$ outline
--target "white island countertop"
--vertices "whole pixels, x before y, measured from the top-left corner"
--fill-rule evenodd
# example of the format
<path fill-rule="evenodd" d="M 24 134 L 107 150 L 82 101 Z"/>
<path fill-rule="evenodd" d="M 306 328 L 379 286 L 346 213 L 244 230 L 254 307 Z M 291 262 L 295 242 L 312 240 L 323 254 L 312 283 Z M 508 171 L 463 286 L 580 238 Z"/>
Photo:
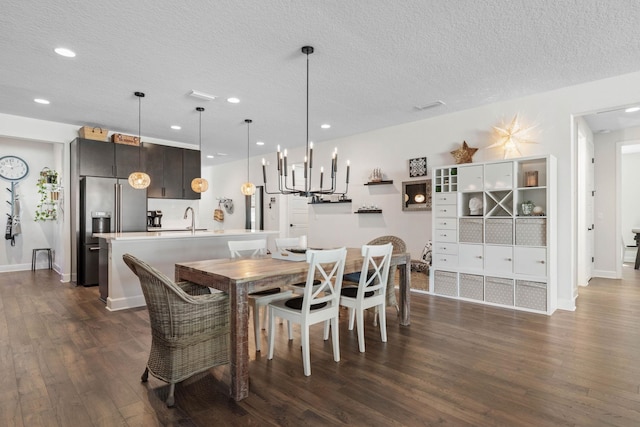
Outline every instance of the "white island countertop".
<path fill-rule="evenodd" d="M 138 240 L 172 239 L 195 238 L 227 237 L 236 237 L 265 236 L 279 234 L 279 231 L 271 231 L 261 230 L 255 231 L 242 229 L 230 230 L 200 230 L 196 229 L 195 233 L 189 230 L 169 231 L 126 232 L 118 233 L 96 233 L 92 235 L 95 237 L 105 239 L 108 241 Z"/>

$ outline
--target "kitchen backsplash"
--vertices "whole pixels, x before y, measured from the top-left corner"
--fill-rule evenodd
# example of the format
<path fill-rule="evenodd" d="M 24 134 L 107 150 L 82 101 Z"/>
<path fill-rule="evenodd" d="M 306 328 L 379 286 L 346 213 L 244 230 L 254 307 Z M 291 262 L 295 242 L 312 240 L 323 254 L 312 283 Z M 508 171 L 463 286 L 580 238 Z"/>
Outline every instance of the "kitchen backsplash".
<path fill-rule="evenodd" d="M 170 228 L 177 229 L 191 227 L 191 213 L 186 220 L 184 217 L 185 211 L 187 207 L 192 207 L 194 211 L 196 224 L 196 228 L 199 228 L 199 201 L 195 200 L 161 199 L 151 198 L 147 200 L 147 206 L 148 210 L 158 210 L 162 211 L 162 228 L 165 229 Z"/>

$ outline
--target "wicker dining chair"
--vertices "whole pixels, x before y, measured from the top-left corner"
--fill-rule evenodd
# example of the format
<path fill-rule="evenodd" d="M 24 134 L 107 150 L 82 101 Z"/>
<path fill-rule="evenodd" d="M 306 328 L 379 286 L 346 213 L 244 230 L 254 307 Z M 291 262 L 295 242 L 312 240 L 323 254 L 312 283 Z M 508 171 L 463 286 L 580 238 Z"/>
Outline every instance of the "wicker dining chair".
<path fill-rule="evenodd" d="M 395 278 L 397 270 L 397 265 L 391 265 L 389 270 L 386 293 L 386 304 L 388 308 L 390 306 L 395 307 L 397 316 L 399 317 L 400 310 L 397 301 L 395 290 Z M 393 250 L 392 254 L 402 253 L 406 253 L 406 243 L 401 238 L 390 235 L 384 235 L 376 238 L 368 242 L 367 245 L 381 245 L 389 243 L 393 244 Z M 344 285 L 349 286 L 358 285 L 360 278 L 360 272 L 345 275 L 344 280 Z M 376 310 L 376 315 L 374 318 L 374 326 L 377 326 L 377 308 Z"/>
<path fill-rule="evenodd" d="M 215 366 L 229 363 L 230 311 L 229 297 L 226 293 L 218 292 L 211 294 L 208 288 L 188 282 L 175 282 L 154 268 L 130 254 L 123 254 L 123 260 L 139 279 L 149 314 L 152 337 L 151 349 L 146 368 L 141 378 L 142 382 L 147 382 L 149 372 L 155 377 L 170 384 L 166 405 L 171 408 L 175 402 L 174 396 L 175 384 Z"/>

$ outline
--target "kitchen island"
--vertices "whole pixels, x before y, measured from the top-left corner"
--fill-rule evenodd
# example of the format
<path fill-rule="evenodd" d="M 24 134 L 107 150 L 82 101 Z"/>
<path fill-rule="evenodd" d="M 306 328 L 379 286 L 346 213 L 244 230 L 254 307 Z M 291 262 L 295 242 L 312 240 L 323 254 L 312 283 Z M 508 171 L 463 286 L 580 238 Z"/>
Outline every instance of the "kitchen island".
<path fill-rule="evenodd" d="M 227 242 L 231 240 L 242 240 L 267 239 L 269 248 L 274 248 L 273 239 L 278 236 L 279 231 L 223 230 L 196 230 L 195 232 L 187 231 L 166 231 L 107 233 L 98 233 L 93 236 L 99 238 L 100 246 L 99 266 L 100 298 L 106 302 L 106 309 L 113 311 L 142 306 L 146 305 L 138 279 L 122 260 L 123 254 L 129 253 L 148 263 L 172 279 L 174 278 L 176 263 L 229 257 Z"/>

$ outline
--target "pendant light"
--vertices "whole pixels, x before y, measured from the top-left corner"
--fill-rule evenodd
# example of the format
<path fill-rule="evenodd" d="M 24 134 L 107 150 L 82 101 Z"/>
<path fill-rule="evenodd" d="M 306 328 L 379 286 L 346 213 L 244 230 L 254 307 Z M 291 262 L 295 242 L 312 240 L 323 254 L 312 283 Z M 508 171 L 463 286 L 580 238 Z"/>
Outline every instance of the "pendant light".
<path fill-rule="evenodd" d="M 199 177 L 195 178 L 191 181 L 191 188 L 194 192 L 198 193 L 202 193 L 208 190 L 208 181 L 203 178 Z M 202 107 L 196 107 L 196 109 L 199 113 L 200 117 L 199 118 L 199 149 L 201 152 L 201 144 L 202 122 L 202 113 L 205 109 Z"/>
<path fill-rule="evenodd" d="M 131 173 L 128 178 L 128 181 L 131 187 L 135 189 L 145 189 L 149 186 L 151 181 L 149 176 L 147 173 L 140 171 L 136 171 Z M 140 148 L 142 144 L 141 137 L 141 99 L 146 95 L 142 92 L 135 92 L 134 94 L 138 97 L 139 103 L 139 130 L 138 134 L 139 160 L 139 170 L 141 169 L 141 150 Z"/>
<path fill-rule="evenodd" d="M 249 130 L 249 126 L 252 121 L 251 119 L 245 119 L 245 123 L 247 123 L 247 181 L 241 187 L 241 191 L 243 195 L 247 196 L 251 196 L 255 194 L 256 187 L 249 179 L 249 151 L 250 143 Z"/>

